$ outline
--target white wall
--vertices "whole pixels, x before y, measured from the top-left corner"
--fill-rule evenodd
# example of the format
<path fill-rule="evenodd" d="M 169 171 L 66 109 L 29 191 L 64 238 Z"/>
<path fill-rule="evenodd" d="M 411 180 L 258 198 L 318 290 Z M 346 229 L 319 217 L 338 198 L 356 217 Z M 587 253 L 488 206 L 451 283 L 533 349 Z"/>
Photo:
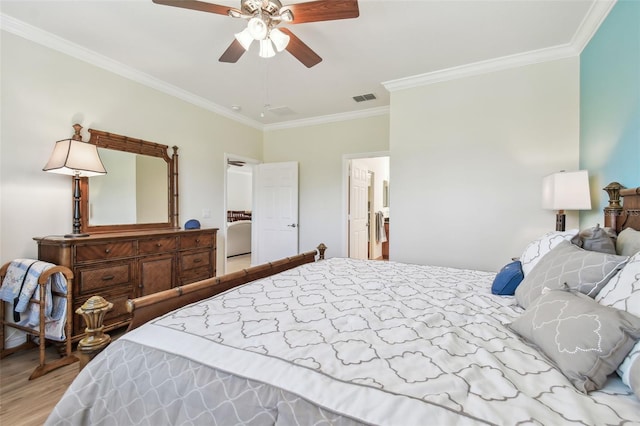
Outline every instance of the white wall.
<path fill-rule="evenodd" d="M 264 162 L 299 161 L 299 245 L 300 251 L 312 250 L 322 241 L 328 246 L 327 257 L 346 256 L 346 245 L 343 240 L 346 210 L 346 194 L 343 189 L 343 163 L 345 154 L 367 153 L 388 151 L 388 115 L 382 115 L 373 117 L 330 123 L 302 128 L 285 129 L 266 132 L 264 138 Z"/>
<path fill-rule="evenodd" d="M 561 169 L 572 170 L 578 167 L 578 117 L 579 81 L 578 58 L 555 61 L 420 87 L 392 92 L 390 117 L 386 115 L 264 133 L 3 31 L 1 57 L 0 259 L 37 256 L 32 237 L 68 233 L 71 229 L 71 178 L 42 171 L 56 140 L 71 136 L 73 123 L 78 122 L 86 128 L 93 128 L 180 147 L 180 222 L 197 217 L 205 227 L 223 227 L 227 217 L 223 209 L 225 153 L 268 161 L 298 161 L 300 165 L 300 250 L 306 251 L 325 241 L 329 256 L 344 256 L 346 196 L 343 179 L 345 155 L 390 152 L 391 209 L 390 253 L 393 260 L 496 270 L 523 250 L 525 243 L 554 227 L 554 213 L 540 209 L 540 187 L 542 176 Z M 577 226 L 577 215 L 568 216 L 568 227 Z M 202 210 L 211 210 L 212 218 L 202 218 Z M 222 250 L 218 251 L 218 266 L 222 265 Z"/>
<path fill-rule="evenodd" d="M 179 147 L 180 223 L 192 218 L 198 218 L 204 227 L 223 227 L 226 222 L 224 203 L 225 152 L 258 159 L 262 159 L 262 132 L 88 64 L 6 32 L 2 32 L 1 67 L 0 158 L 1 176 L 0 259 L 6 261 L 17 257 L 37 257 L 37 247 L 32 237 L 69 233 L 72 225 L 71 177 L 42 172 L 56 141 L 73 135 L 72 125 L 76 122 L 84 126 L 83 135 L 86 141 L 88 127 Z M 202 218 L 202 209 L 211 210 L 212 218 Z M 217 265 L 221 266 L 223 250 L 219 250 Z"/>
<path fill-rule="evenodd" d="M 562 169 L 576 170 L 578 166 L 579 108 L 579 58 L 569 58 L 393 92 L 391 96 L 390 143 L 391 207 L 390 238 L 390 259 L 399 261 L 493 270 L 497 270 L 513 257 L 519 256 L 527 242 L 547 231 L 555 229 L 555 213 L 541 209 L 541 183 L 543 176 Z M 566 228 L 577 227 L 577 214 L 569 214 Z"/>

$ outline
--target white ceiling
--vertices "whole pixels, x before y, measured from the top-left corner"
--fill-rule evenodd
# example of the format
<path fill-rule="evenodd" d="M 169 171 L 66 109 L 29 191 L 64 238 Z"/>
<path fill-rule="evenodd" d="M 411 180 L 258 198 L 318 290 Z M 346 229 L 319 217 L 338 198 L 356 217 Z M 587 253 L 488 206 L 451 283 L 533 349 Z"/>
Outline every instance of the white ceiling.
<path fill-rule="evenodd" d="M 413 0 L 405 1 L 359 0 L 360 17 L 356 19 L 289 25 L 293 32 L 324 59 L 309 70 L 286 51 L 268 59 L 258 58 L 256 42 L 234 65 L 217 61 L 233 39 L 233 35 L 244 28 L 246 21 L 214 14 L 154 4 L 151 0 L 19 1 L 1 0 L 2 28 L 73 55 L 256 127 L 267 128 L 290 123 L 381 113 L 389 106 L 389 88 L 399 81 L 412 81 L 462 69 L 469 64 L 479 71 L 493 63 L 516 64 L 523 59 L 536 61 L 579 53 L 611 7 L 612 1 L 582 0 L 441 0 Z M 351 97 L 369 93 L 375 94 L 378 100 L 356 103 Z M 239 8 L 240 0 L 217 0 L 218 4 Z M 281 107 L 290 114 L 277 114 L 269 109 Z M 283 4 L 298 3 L 302 0 L 283 0 Z M 234 104 L 242 109 L 233 111 Z"/>

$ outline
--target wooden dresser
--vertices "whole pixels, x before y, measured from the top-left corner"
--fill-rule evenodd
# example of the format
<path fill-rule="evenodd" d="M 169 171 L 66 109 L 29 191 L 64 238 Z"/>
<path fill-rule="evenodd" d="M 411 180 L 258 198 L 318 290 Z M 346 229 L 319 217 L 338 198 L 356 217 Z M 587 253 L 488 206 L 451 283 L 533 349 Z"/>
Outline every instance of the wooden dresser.
<path fill-rule="evenodd" d="M 106 331 L 129 324 L 130 317 L 125 306 L 127 299 L 142 296 L 215 276 L 216 272 L 216 228 L 192 230 L 165 230 L 95 234 L 85 238 L 43 237 L 34 237 L 38 245 L 38 259 L 69 267 L 74 272 L 73 305 L 74 311 L 91 296 L 100 295 L 114 304 L 113 309 L 106 314 L 104 323 Z M 84 333 L 84 325 L 80 316 L 74 315 L 72 339 L 77 341 Z"/>

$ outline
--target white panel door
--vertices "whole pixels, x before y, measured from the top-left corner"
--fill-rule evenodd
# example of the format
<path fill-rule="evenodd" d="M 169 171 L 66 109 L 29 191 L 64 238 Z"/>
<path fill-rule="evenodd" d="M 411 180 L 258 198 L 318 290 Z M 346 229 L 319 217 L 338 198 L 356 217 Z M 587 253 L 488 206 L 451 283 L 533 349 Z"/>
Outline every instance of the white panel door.
<path fill-rule="evenodd" d="M 260 264 L 298 254 L 298 162 L 285 162 L 283 163 L 266 163 L 257 165 L 254 170 L 255 206 L 252 218 L 253 223 L 255 244 L 252 251 L 252 264 Z"/>
<path fill-rule="evenodd" d="M 368 200 L 368 171 L 365 165 L 353 159 L 350 166 L 349 189 L 349 258 L 368 259 L 368 210 L 367 206 Z"/>

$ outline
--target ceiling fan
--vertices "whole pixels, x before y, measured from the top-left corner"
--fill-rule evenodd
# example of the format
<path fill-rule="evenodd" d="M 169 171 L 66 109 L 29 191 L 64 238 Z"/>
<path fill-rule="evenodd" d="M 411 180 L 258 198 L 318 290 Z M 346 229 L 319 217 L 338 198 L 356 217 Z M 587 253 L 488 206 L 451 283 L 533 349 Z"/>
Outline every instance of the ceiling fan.
<path fill-rule="evenodd" d="M 306 66 L 310 68 L 322 61 L 322 58 L 296 36 L 288 28 L 276 28 L 280 23 L 295 24 L 343 19 L 355 18 L 359 16 L 359 10 L 357 0 L 319 0 L 287 5 L 283 6 L 279 0 L 242 0 L 240 9 L 194 0 L 152 0 L 157 4 L 184 8 L 229 16 L 233 18 L 244 19 L 248 21 L 247 28 L 241 32 L 235 35 L 235 39 L 218 60 L 222 62 L 236 63 L 255 39 L 260 43 L 260 50 L 259 55 L 266 58 L 271 57 L 285 49 Z"/>

